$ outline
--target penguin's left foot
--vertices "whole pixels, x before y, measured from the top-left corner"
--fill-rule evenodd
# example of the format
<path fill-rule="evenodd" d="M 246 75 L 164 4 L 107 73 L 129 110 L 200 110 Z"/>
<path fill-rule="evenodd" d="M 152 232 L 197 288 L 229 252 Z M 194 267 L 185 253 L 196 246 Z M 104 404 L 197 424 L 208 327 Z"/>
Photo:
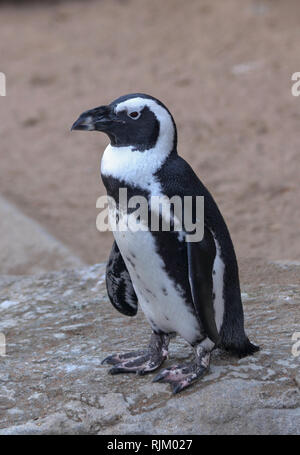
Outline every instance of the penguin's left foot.
<path fill-rule="evenodd" d="M 177 394 L 188 387 L 197 380 L 203 376 L 207 373 L 209 369 L 210 355 L 210 351 L 203 350 L 199 345 L 196 350 L 196 357 L 195 361 L 189 364 L 177 365 L 163 370 L 154 377 L 153 382 L 160 382 L 169 383 L 171 386 L 173 394 Z"/>
<path fill-rule="evenodd" d="M 116 354 L 109 356 L 102 361 L 102 364 L 106 363 L 114 366 L 108 372 L 113 375 L 123 373 L 135 373 L 140 375 L 144 375 L 153 371 L 160 367 L 167 357 L 168 353 L 169 335 L 157 334 L 153 333 L 151 337 L 148 349 L 131 352 L 119 354 Z"/>

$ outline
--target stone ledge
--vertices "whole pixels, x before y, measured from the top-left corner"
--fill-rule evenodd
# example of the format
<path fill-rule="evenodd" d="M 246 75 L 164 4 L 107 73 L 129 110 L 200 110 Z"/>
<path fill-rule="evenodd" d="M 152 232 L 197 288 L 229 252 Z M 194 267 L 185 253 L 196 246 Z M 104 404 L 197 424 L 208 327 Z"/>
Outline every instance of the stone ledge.
<path fill-rule="evenodd" d="M 40 225 L 34 220 L 24 214 L 16 207 L 5 199 L 0 194 L 0 215 L 1 219 L 0 228 L 0 273 L 16 274 L 20 275 L 25 274 L 30 274 L 83 266 L 85 264 L 63 244 L 51 235 Z"/>
<path fill-rule="evenodd" d="M 111 376 L 107 374 L 107 366 L 102 366 L 101 361 L 107 354 L 120 350 L 128 350 L 148 344 L 150 330 L 141 312 L 134 318 L 128 318 L 116 312 L 107 300 L 104 281 L 104 264 L 73 270 L 66 270 L 25 277 L 0 276 L 0 331 L 6 335 L 6 357 L 0 357 L 0 434 L 300 434 L 300 379 L 299 374 L 300 358 L 292 355 L 292 334 L 300 329 L 300 285 L 292 281 L 288 284 L 266 284 L 265 276 L 261 276 L 263 284 L 247 284 L 242 287 L 247 331 L 251 339 L 261 346 L 261 351 L 253 356 L 238 360 L 218 351 L 213 353 L 210 373 L 195 385 L 178 396 L 173 397 L 167 384 L 152 384 L 152 375 L 141 377 L 130 375 Z M 192 353 L 186 343 L 178 337 L 171 343 L 168 364 L 187 360 Z M 285 264 L 285 276 L 299 277 L 299 265 Z M 265 264 L 264 269 L 268 276 L 269 267 L 280 276 L 283 264 Z"/>

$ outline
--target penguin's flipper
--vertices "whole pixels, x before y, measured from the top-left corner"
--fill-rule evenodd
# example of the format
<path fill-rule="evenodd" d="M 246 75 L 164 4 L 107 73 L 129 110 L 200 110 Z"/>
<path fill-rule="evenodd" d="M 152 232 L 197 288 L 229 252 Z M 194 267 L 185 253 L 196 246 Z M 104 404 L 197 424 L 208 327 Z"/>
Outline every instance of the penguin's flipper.
<path fill-rule="evenodd" d="M 215 318 L 213 302 L 213 266 L 216 254 L 216 248 L 213 236 L 209 229 L 205 228 L 204 236 L 201 242 L 187 242 L 188 267 L 189 279 L 194 306 L 197 316 L 207 335 L 216 345 L 219 343 L 219 336 L 215 321 Z"/>
<path fill-rule="evenodd" d="M 135 316 L 138 308 L 137 299 L 130 276 L 116 242 L 114 242 L 112 248 L 106 269 L 106 285 L 109 298 L 113 306 L 121 313 L 128 316 Z"/>

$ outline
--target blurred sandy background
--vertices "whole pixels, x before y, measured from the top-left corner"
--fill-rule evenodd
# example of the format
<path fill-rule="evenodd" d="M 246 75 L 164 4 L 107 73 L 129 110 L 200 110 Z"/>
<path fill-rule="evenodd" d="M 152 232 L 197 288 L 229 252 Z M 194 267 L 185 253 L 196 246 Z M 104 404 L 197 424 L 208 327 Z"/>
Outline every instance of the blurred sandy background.
<path fill-rule="evenodd" d="M 162 100 L 170 109 L 176 119 L 179 135 L 179 153 L 192 164 L 196 172 L 213 194 L 229 226 L 239 258 L 300 259 L 299 218 L 299 201 L 300 99 L 291 95 L 291 74 L 300 70 L 299 52 L 300 32 L 300 4 L 298 0 L 107 0 L 71 1 L 59 2 L 0 2 L 0 70 L 7 76 L 7 97 L 0 97 L 0 193 L 28 216 L 37 221 L 53 236 L 84 262 L 93 263 L 106 260 L 112 241 L 111 233 L 99 233 L 96 229 L 96 199 L 105 192 L 99 175 L 100 157 L 107 143 L 106 137 L 98 133 L 70 133 L 69 127 L 82 111 L 109 102 L 120 95 L 132 92 L 146 92 Z M 17 273 L 27 271 L 16 268 Z"/>

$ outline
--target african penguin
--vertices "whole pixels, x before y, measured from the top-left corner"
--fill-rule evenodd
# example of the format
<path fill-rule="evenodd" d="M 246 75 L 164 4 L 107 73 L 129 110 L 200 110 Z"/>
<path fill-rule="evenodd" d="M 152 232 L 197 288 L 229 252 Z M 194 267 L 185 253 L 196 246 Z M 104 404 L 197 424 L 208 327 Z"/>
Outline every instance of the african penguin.
<path fill-rule="evenodd" d="M 187 233 L 183 227 L 181 233 L 174 230 L 151 230 L 151 225 L 145 230 L 115 230 L 113 244 L 106 271 L 106 282 L 108 295 L 113 306 L 124 315 L 135 316 L 139 303 L 152 329 L 152 334 L 148 349 L 111 355 L 102 361 L 112 365 L 111 374 L 134 372 L 143 375 L 159 368 L 167 357 L 170 338 L 178 333 L 194 348 L 195 358 L 193 363 L 163 369 L 153 380 L 170 383 L 174 394 L 180 392 L 208 371 L 211 351 L 217 346 L 240 356 L 252 354 L 260 349 L 249 341 L 244 330 L 244 320 L 239 281 L 238 266 L 231 238 L 224 220 L 212 196 L 193 171 L 189 164 L 177 154 L 177 132 L 174 120 L 168 109 L 158 100 L 149 95 L 137 93 L 123 96 L 109 104 L 84 112 L 72 126 L 72 130 L 100 131 L 106 133 L 110 140 L 101 161 L 101 175 L 108 195 L 116 201 L 116 207 L 110 207 L 110 216 L 124 217 L 124 209 L 119 205 L 119 188 L 126 188 L 128 197 L 143 196 L 149 203 L 149 214 L 153 196 L 179 197 L 183 204 L 185 196 L 204 196 L 204 235 L 201 241 L 187 241 Z"/>

